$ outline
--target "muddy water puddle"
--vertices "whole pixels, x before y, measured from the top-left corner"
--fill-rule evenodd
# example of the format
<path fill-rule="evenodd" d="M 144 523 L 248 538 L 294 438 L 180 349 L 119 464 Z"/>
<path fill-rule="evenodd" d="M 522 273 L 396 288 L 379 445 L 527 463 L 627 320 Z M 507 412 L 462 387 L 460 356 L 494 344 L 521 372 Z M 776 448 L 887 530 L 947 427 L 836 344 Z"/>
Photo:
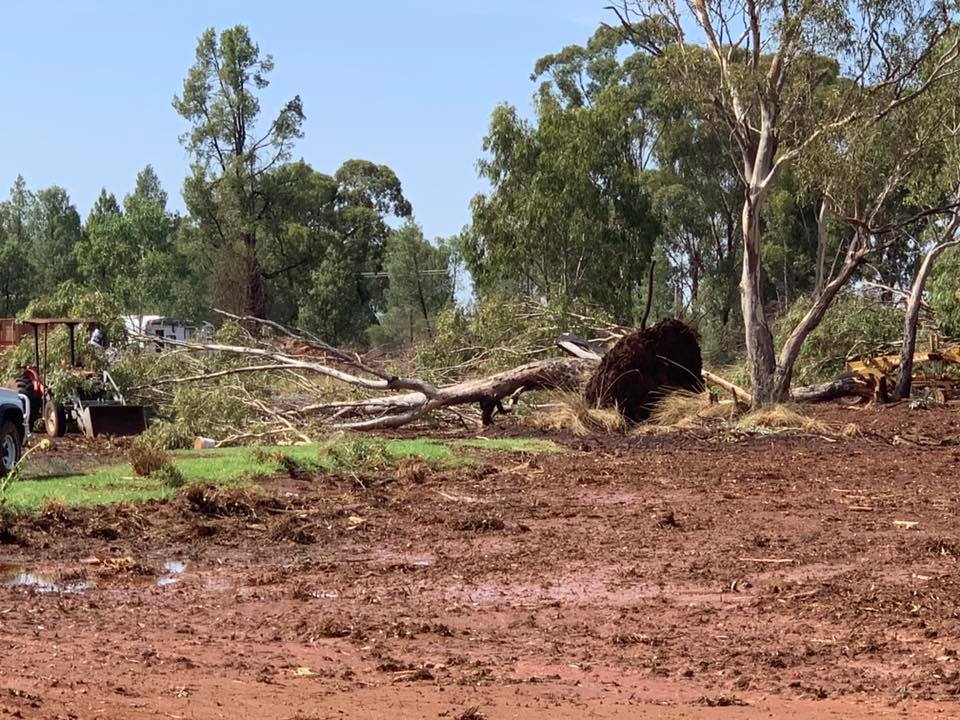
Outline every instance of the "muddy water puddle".
<path fill-rule="evenodd" d="M 175 584 L 180 581 L 180 576 L 187 570 L 187 563 L 179 560 L 165 560 L 162 566 L 163 573 L 156 581 L 156 586 L 163 587 Z"/>
<path fill-rule="evenodd" d="M 153 584 L 160 588 L 178 583 L 188 568 L 187 562 L 179 560 L 166 560 L 158 566 L 156 575 L 131 575 L 98 573 L 95 565 L 93 572 L 94 578 L 88 578 L 88 572 L 86 568 L 79 570 L 72 568 L 41 568 L 9 563 L 0 563 L 0 587 L 26 589 L 41 593 L 80 593 L 106 584 Z"/>
<path fill-rule="evenodd" d="M 0 585 L 12 588 L 26 588 L 41 593 L 78 593 L 96 586 L 93 582 L 81 579 L 56 579 L 21 566 L 3 565 L 0 568 Z"/>
<path fill-rule="evenodd" d="M 498 604 L 540 605 L 546 603 L 565 603 L 582 605 L 601 604 L 615 606 L 623 606 L 639 604 L 653 600 L 667 600 L 677 606 L 690 606 L 736 604 L 748 602 L 754 598 L 750 593 L 720 591 L 715 588 L 691 585 L 661 587 L 647 584 L 624 587 L 615 585 L 599 580 L 578 580 L 565 578 L 560 581 L 541 584 L 482 584 L 471 588 L 453 586 L 449 588 L 447 594 L 463 602 L 479 606 Z"/>

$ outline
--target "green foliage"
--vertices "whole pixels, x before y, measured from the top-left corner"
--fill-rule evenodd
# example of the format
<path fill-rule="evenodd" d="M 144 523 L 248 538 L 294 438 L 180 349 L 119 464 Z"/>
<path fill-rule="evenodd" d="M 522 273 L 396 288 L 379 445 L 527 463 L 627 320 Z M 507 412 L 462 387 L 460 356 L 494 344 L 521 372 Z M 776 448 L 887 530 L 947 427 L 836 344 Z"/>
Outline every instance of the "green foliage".
<path fill-rule="evenodd" d="M 99 325 L 111 345 L 122 346 L 126 335 L 121 311 L 112 297 L 96 290 L 87 289 L 75 281 L 68 281 L 59 285 L 52 293 L 33 299 L 20 315 L 20 319 L 41 318 L 71 318 L 89 320 Z M 58 325 L 49 327 L 47 340 L 44 342 L 44 330 L 40 329 L 41 364 L 51 372 L 69 367 L 69 334 L 66 326 Z M 88 346 L 90 332 L 86 324 L 75 328 L 75 349 L 78 363 L 88 370 L 98 373 L 105 366 L 102 350 Z M 32 333 L 4 355 L 7 376 L 12 377 L 20 374 L 24 368 L 35 365 L 34 342 Z M 65 386 L 73 381 L 65 377 L 61 379 Z M 44 345 L 47 352 L 44 356 Z"/>
<path fill-rule="evenodd" d="M 644 81 L 646 66 L 636 59 L 619 64 L 617 34 L 601 30 L 585 48 L 571 47 L 538 62 L 534 77 L 550 76 L 540 87 L 534 123 L 523 120 L 515 108 L 506 105 L 495 108 L 483 149 L 489 154 L 479 162 L 480 175 L 492 185 L 490 196 L 478 195 L 473 202 L 473 226 L 465 237 L 463 255 L 481 294 L 502 291 L 544 298 L 548 302 L 572 306 L 575 300 L 605 309 L 621 321 L 632 321 L 638 312 L 635 301 L 659 228 L 643 176 L 654 131 L 640 109 L 649 90 Z"/>
<path fill-rule="evenodd" d="M 468 374 L 492 373 L 517 366 L 539 354 L 553 351 L 558 335 L 569 332 L 587 337 L 591 334 L 590 325 L 610 322 L 610 317 L 601 310 L 577 306 L 570 308 L 494 296 L 490 296 L 477 301 L 468 308 L 456 307 L 441 311 L 436 317 L 433 340 L 421 346 L 415 360 L 421 374 L 441 380 L 454 380 Z M 584 318 L 593 317 L 593 322 L 573 317 L 567 310 L 579 311 Z"/>
<path fill-rule="evenodd" d="M 193 173 L 184 183 L 184 196 L 192 221 L 183 231 L 184 244 L 192 248 L 193 264 L 204 272 L 210 283 L 209 298 L 214 305 L 233 312 L 271 318 L 312 331 L 335 343 L 360 339 L 381 308 L 382 293 L 362 275 L 380 271 L 385 241 L 390 233 L 387 216 L 405 217 L 411 213 L 397 177 L 388 167 L 363 160 L 348 160 L 332 177 L 315 171 L 304 162 L 288 163 L 294 143 L 301 137 L 305 115 L 299 95 L 287 102 L 265 129 L 256 127 L 261 119 L 260 95 L 268 86 L 274 60 L 261 53 L 245 26 L 235 26 L 218 35 L 210 28 L 199 39 L 195 61 L 173 106 L 191 126 L 181 140 L 194 157 Z"/>
<path fill-rule="evenodd" d="M 82 397 L 94 397 L 104 390 L 100 375 L 74 371 L 58 367 L 53 369 L 48 373 L 46 381 L 53 398 L 61 402 L 71 398 L 75 393 Z"/>
<path fill-rule="evenodd" d="M 194 158 L 193 173 L 185 182 L 183 195 L 188 208 L 198 224 L 198 240 L 212 253 L 215 261 L 210 278 L 215 300 L 220 300 L 226 309 L 265 317 L 267 305 L 259 243 L 265 208 L 272 199 L 264 193 L 263 170 L 289 159 L 292 143 L 302 136 L 303 110 L 299 95 L 286 103 L 264 130 L 256 125 L 261 116 L 258 94 L 270 84 L 267 77 L 274 68 L 271 55 L 261 56 L 246 27 L 237 25 L 217 35 L 211 27 L 202 34 L 196 47 L 196 62 L 189 70 L 180 95 L 174 98 L 173 106 L 191 127 L 180 139 Z"/>
<path fill-rule="evenodd" d="M 432 338 L 437 313 L 453 304 L 453 278 L 450 270 L 451 250 L 446 244 L 431 244 L 424 238 L 422 230 L 414 221 L 408 220 L 389 238 L 383 265 L 387 275 L 386 310 L 379 323 L 370 329 L 369 335 L 373 345 L 401 345 L 408 341 L 411 345 L 420 338 Z"/>
<path fill-rule="evenodd" d="M 168 212 L 165 205 L 167 197 L 152 167 L 148 166 L 138 174 L 135 191 L 127 196 L 121 209 L 114 197 L 104 190 L 85 226 L 83 237 L 76 247 L 78 269 L 85 282 L 111 296 L 128 314 L 175 314 L 179 310 L 197 306 L 198 291 L 194 290 L 184 298 L 185 280 L 193 279 L 188 285 L 198 289 L 202 284 L 178 239 L 179 218 Z"/>
<path fill-rule="evenodd" d="M 387 441 L 377 438 L 358 437 L 354 439 L 335 438 L 322 445 L 319 456 L 321 461 L 336 469 L 344 471 L 367 471 L 381 469 L 390 465 L 392 461 L 387 449 Z"/>
<path fill-rule="evenodd" d="M 0 267 L 4 268 L 4 272 L 0 274 L 0 317 L 11 317 L 23 310 L 36 290 L 31 270 L 31 259 L 30 254 L 31 242 L 27 225 L 34 196 L 28 191 L 23 176 L 18 176 L 11 190 L 9 200 L 0 203 Z"/>
<path fill-rule="evenodd" d="M 53 292 L 59 285 L 76 277 L 76 263 L 74 249 L 81 236 L 81 220 L 66 191 L 60 187 L 55 186 L 36 192 L 27 220 L 29 234 L 31 239 L 30 254 L 33 286 L 38 294 Z"/>
<path fill-rule="evenodd" d="M 929 303 L 944 335 L 954 338 L 960 338 L 960 248 L 954 247 L 946 250 L 938 260 L 928 283 L 929 295 Z"/>
<path fill-rule="evenodd" d="M 150 478 L 160 483 L 163 487 L 171 489 L 177 489 L 181 488 L 187 484 L 187 478 L 177 467 L 173 462 L 166 462 L 150 474 Z"/>
<path fill-rule="evenodd" d="M 283 322 L 301 327 L 335 344 L 365 340 L 365 332 L 384 309 L 384 281 L 376 276 L 382 272 L 385 252 L 392 231 L 386 220 L 390 216 L 401 218 L 411 215 L 410 203 L 404 198 L 400 181 L 390 168 L 361 160 L 349 160 L 331 177 L 314 171 L 304 163 L 293 163 L 277 171 L 275 179 L 284 196 L 267 212 L 270 223 L 266 240 L 264 262 L 270 281 L 273 317 Z"/>
<path fill-rule="evenodd" d="M 172 405 L 178 423 L 192 435 L 208 436 L 222 434 L 224 428 L 239 428 L 244 426 L 253 414 L 235 393 L 223 392 L 216 384 L 192 385 L 178 386 Z"/>
<path fill-rule="evenodd" d="M 171 450 L 186 449 L 192 446 L 195 436 L 184 423 L 161 420 L 152 421 L 146 431 L 136 438 L 135 445 L 158 450 Z"/>
<path fill-rule="evenodd" d="M 844 369 L 846 358 L 875 350 L 888 343 L 896 342 L 903 336 L 903 312 L 854 293 L 847 293 L 838 297 L 817 329 L 810 334 L 802 349 L 794 370 L 794 381 L 801 384 L 810 383 L 832 379 Z M 809 297 L 802 297 L 793 304 L 787 314 L 780 319 L 777 328 L 777 339 L 780 344 L 810 307 Z"/>

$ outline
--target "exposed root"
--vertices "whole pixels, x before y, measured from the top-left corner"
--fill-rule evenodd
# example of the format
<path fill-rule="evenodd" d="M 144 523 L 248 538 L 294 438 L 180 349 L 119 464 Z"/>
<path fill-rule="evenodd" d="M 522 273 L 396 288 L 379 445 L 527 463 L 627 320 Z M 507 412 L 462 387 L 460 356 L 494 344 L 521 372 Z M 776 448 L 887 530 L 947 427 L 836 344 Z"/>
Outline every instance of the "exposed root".
<path fill-rule="evenodd" d="M 231 516 L 248 517 L 256 516 L 258 506 L 263 505 L 268 499 L 246 488 L 221 488 L 211 485 L 190 485 L 179 496 L 185 501 L 188 510 L 197 514 L 214 517 L 227 517 Z"/>

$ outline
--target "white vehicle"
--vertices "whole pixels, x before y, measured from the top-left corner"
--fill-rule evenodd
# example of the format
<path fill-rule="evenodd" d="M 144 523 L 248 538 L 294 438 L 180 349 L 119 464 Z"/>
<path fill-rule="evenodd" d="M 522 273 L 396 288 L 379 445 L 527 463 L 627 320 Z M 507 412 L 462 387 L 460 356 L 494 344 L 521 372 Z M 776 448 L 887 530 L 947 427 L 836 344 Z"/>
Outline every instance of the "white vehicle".
<path fill-rule="evenodd" d="M 21 456 L 24 445 L 29 435 L 30 402 L 27 397 L 11 389 L 0 388 L 0 476 L 5 475 L 11 471 Z"/>
<path fill-rule="evenodd" d="M 132 336 L 139 335 L 145 335 L 158 338 L 158 342 L 150 342 L 144 343 L 144 348 L 150 352 L 161 352 L 164 346 L 159 340 L 164 339 L 185 342 L 193 340 L 208 341 L 214 332 L 214 326 L 208 322 L 198 322 L 176 318 L 154 315 L 131 315 L 123 318 L 127 333 Z"/>

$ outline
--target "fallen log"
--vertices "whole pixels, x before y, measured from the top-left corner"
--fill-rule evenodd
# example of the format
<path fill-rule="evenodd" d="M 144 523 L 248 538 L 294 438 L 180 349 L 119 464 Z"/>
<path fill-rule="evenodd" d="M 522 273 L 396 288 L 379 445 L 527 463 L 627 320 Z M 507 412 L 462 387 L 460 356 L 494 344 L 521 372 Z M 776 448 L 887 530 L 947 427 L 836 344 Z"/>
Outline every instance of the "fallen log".
<path fill-rule="evenodd" d="M 750 394 L 738 386 L 711 372 L 706 370 L 701 370 L 702 375 L 705 380 L 731 393 L 735 400 L 736 404 L 744 406 L 749 408 L 752 404 L 752 399 Z"/>
<path fill-rule="evenodd" d="M 857 397 L 869 400 L 875 400 L 885 403 L 889 401 L 886 377 L 873 375 L 865 375 L 854 372 L 847 372 L 832 381 L 794 388 L 791 393 L 791 399 L 796 402 L 807 403 L 815 403 L 831 401 L 846 397 Z"/>
<path fill-rule="evenodd" d="M 368 415 L 373 417 L 353 422 L 338 423 L 337 427 L 343 429 L 366 430 L 395 428 L 416 420 L 433 411 L 456 405 L 478 403 L 481 409 L 483 424 L 490 425 L 495 411 L 506 412 L 502 404 L 503 400 L 531 390 L 574 390 L 585 384 L 596 365 L 594 361 L 575 358 L 562 358 L 537 361 L 491 376 L 440 387 L 430 396 L 420 392 L 415 392 L 341 405 L 337 418 Z"/>

